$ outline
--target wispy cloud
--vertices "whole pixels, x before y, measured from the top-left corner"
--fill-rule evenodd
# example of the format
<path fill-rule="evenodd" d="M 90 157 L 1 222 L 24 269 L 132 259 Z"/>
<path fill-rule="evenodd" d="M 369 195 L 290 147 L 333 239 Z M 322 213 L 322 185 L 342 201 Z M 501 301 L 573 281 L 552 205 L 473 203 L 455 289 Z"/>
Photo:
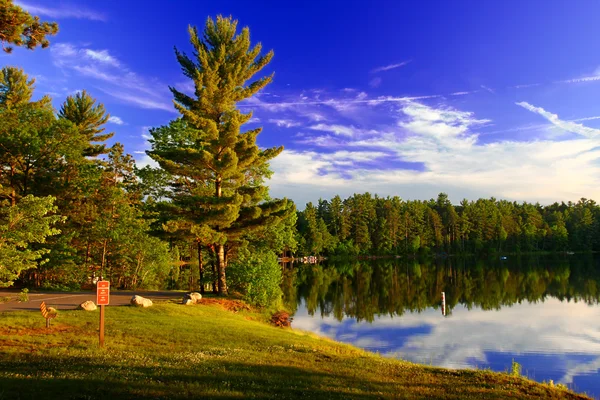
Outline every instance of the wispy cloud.
<path fill-rule="evenodd" d="M 103 63 L 119 67 L 120 63 L 114 57 L 109 54 L 108 50 L 97 50 L 85 49 L 84 51 L 87 56 L 92 59 L 97 60 Z"/>
<path fill-rule="evenodd" d="M 534 83 L 530 84 L 523 84 L 511 86 L 509 87 L 512 88 L 519 89 L 533 87 L 539 86 L 542 84 L 538 83 Z"/>
<path fill-rule="evenodd" d="M 369 86 L 372 88 L 376 88 L 380 86 L 382 82 L 382 79 L 379 77 L 375 77 L 369 81 Z"/>
<path fill-rule="evenodd" d="M 388 65 L 375 68 L 370 72 L 372 73 L 378 73 L 402 67 L 412 62 L 412 60 L 408 60 L 402 62 Z"/>
<path fill-rule="evenodd" d="M 287 119 L 269 119 L 268 122 L 276 125 L 279 127 L 291 128 L 300 126 L 301 124 L 300 122 L 294 121 Z"/>
<path fill-rule="evenodd" d="M 356 128 L 352 127 L 349 127 L 341 125 L 337 125 L 317 124 L 318 125 L 313 125 L 309 127 L 309 129 L 328 132 L 334 133 L 336 135 L 346 136 L 350 137 L 354 136 L 356 132 Z"/>
<path fill-rule="evenodd" d="M 106 21 L 107 19 L 106 15 L 102 13 L 84 8 L 79 5 L 52 4 L 52 7 L 48 7 L 32 4 L 28 2 L 24 2 L 19 0 L 20 1 L 15 1 L 15 3 L 34 15 L 40 15 L 58 19 L 84 19 L 98 21 Z"/>
<path fill-rule="evenodd" d="M 480 85 L 481 88 L 489 92 L 490 93 L 495 94 L 495 90 L 484 85 Z"/>
<path fill-rule="evenodd" d="M 155 109 L 167 111 L 173 113 L 177 113 L 173 105 L 167 102 L 162 101 L 149 98 L 143 94 L 133 94 L 133 93 L 116 90 L 98 88 L 103 92 L 111 96 L 121 100 L 126 103 L 146 109 Z"/>
<path fill-rule="evenodd" d="M 124 125 L 124 122 L 120 117 L 116 116 L 110 116 L 108 120 L 108 122 L 118 125 Z"/>
<path fill-rule="evenodd" d="M 566 80 L 556 81 L 556 83 L 577 83 L 590 82 L 599 81 L 600 79 L 600 75 L 596 75 L 592 76 L 588 76 L 579 78 L 570 79 Z"/>
<path fill-rule="evenodd" d="M 424 104 L 428 99 L 418 101 L 402 98 L 397 107 L 385 107 L 387 103 L 365 104 L 379 114 L 385 113 L 393 122 L 378 126 L 377 130 L 367 130 L 352 124 L 345 124 L 330 115 L 331 123 L 308 125 L 309 130 L 296 141 L 297 145 L 311 147 L 289 147 L 271 163 L 274 173 L 270 184 L 274 196 L 288 196 L 300 204 L 320 197 L 331 197 L 336 194 L 347 196 L 357 191 L 368 191 L 382 195 L 399 195 L 405 198 L 431 198 L 444 190 L 454 202 L 462 199 L 494 196 L 517 200 L 549 202 L 559 199 L 576 200 L 581 197 L 600 197 L 600 166 L 596 161 L 600 156 L 596 130 L 573 122 L 563 121 L 542 110 L 529 106 L 536 113 L 542 112 L 556 125 L 585 136 L 558 141 L 535 139 L 519 141 L 503 140 L 481 143 L 479 138 L 481 127 L 492 122 L 485 118 L 479 118 L 472 112 L 459 110 L 439 103 L 435 106 Z M 339 160 L 330 154 L 322 153 L 324 149 L 337 151 L 383 152 L 385 163 L 362 164 L 348 160 Z M 419 165 L 414 170 L 401 165 Z M 342 169 L 340 161 L 347 164 Z M 324 133 L 315 136 L 314 131 Z"/>
<path fill-rule="evenodd" d="M 559 119 L 558 115 L 547 111 L 540 107 L 534 106 L 526 102 L 518 102 L 516 104 L 530 111 L 540 115 L 546 119 L 555 126 L 565 131 L 574 133 L 589 138 L 596 138 L 600 133 L 599 129 L 590 128 L 572 121 L 568 121 Z"/>
<path fill-rule="evenodd" d="M 50 52 L 54 65 L 59 68 L 67 75 L 75 73 L 83 77 L 97 81 L 97 86 L 100 90 L 121 101 L 146 109 L 156 109 L 175 112 L 173 105 L 169 100 L 170 95 L 165 84 L 161 84 L 155 80 L 143 77 L 129 69 L 124 63 L 120 61 L 106 49 L 100 50 L 77 46 L 71 43 L 58 43 L 50 47 Z"/>

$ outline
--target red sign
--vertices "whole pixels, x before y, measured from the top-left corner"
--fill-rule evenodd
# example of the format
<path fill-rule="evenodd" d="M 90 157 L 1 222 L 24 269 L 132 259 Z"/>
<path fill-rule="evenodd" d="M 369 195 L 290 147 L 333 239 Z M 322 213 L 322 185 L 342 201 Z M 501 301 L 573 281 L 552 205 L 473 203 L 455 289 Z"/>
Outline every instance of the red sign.
<path fill-rule="evenodd" d="M 98 281 L 97 284 L 97 302 L 96 300 L 97 305 L 109 305 L 110 283 L 109 281 Z"/>

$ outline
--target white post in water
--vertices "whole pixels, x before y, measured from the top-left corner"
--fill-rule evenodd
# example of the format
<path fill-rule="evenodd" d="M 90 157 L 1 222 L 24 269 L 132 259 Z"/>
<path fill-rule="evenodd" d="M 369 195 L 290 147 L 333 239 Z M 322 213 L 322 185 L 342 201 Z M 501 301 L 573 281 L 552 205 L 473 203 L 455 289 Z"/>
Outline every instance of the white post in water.
<path fill-rule="evenodd" d="M 442 315 L 445 316 L 446 316 L 446 307 L 445 292 L 442 292 Z"/>

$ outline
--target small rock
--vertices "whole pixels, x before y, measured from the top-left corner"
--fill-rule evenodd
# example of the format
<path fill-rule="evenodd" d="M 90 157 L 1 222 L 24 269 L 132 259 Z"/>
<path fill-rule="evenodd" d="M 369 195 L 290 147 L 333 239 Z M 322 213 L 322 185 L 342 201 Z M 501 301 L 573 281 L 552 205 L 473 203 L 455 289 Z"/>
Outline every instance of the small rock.
<path fill-rule="evenodd" d="M 143 296 L 134 295 L 129 303 L 133 306 L 141 307 L 145 308 L 149 307 L 153 305 L 152 301 L 149 299 L 141 297 Z"/>
<path fill-rule="evenodd" d="M 57 310 L 53 307 L 48 307 L 47 309 L 48 315 L 52 317 L 52 318 L 56 318 L 56 317 L 58 314 L 58 310 Z"/>
<path fill-rule="evenodd" d="M 182 300 L 182 304 L 187 305 L 194 304 L 198 304 L 202 298 L 202 294 L 195 292 L 191 292 L 193 293 L 186 293 L 183 298 Z"/>
<path fill-rule="evenodd" d="M 85 301 L 79 305 L 79 308 L 86 311 L 93 311 L 97 309 L 97 307 L 93 301 Z"/>

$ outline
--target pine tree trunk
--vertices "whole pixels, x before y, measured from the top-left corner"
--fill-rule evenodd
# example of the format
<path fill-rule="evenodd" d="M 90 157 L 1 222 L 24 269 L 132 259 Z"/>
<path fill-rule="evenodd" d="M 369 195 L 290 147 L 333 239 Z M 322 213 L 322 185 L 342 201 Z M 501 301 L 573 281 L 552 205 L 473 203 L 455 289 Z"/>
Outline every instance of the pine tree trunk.
<path fill-rule="evenodd" d="M 225 271 L 227 263 L 224 246 L 225 245 L 219 244 L 217 246 L 217 258 L 218 280 L 218 294 L 221 296 L 226 296 L 227 294 L 226 274 Z"/>
<path fill-rule="evenodd" d="M 216 252 L 213 244 L 210 247 L 213 256 L 212 258 L 211 267 L 213 280 L 212 281 L 212 291 L 215 295 L 218 291 L 217 290 L 217 283 L 218 277 L 217 279 L 216 264 Z"/>
<path fill-rule="evenodd" d="M 101 262 L 101 275 L 102 279 L 106 279 L 105 270 L 105 264 L 107 248 L 107 243 L 108 239 L 105 239 L 103 244 L 103 248 Z"/>
<path fill-rule="evenodd" d="M 199 241 L 197 244 L 198 256 L 198 264 L 199 276 L 198 285 L 200 289 L 201 294 L 204 295 L 203 273 L 203 265 L 202 250 L 202 246 Z"/>
<path fill-rule="evenodd" d="M 212 263 L 212 277 L 213 275 L 212 289 L 213 293 L 217 294 L 217 284 L 216 267 L 216 263 L 214 260 Z"/>

